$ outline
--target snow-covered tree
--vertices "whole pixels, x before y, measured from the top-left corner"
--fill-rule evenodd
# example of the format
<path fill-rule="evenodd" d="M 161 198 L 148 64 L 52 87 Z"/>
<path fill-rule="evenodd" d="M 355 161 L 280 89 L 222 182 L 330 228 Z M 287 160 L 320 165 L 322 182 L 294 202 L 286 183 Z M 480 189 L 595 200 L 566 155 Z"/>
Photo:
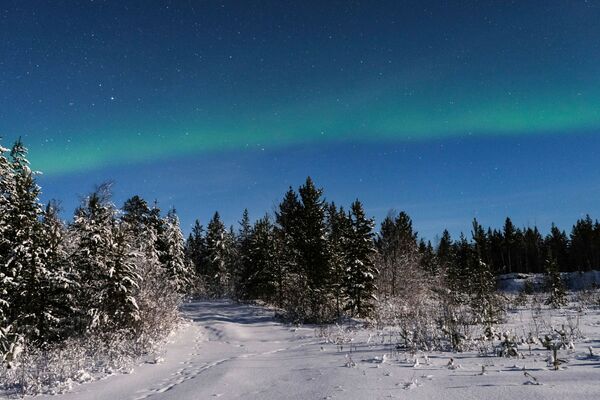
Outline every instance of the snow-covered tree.
<path fill-rule="evenodd" d="M 44 292 L 52 279 L 51 274 L 44 263 L 44 250 L 42 246 L 42 239 L 43 231 L 41 222 L 42 208 L 38 199 L 40 192 L 35 180 L 35 173 L 30 169 L 27 157 L 27 150 L 19 139 L 14 145 L 11 151 L 11 165 L 13 172 L 14 185 L 9 201 L 10 206 L 6 216 L 8 224 L 4 239 L 8 248 L 8 252 L 5 267 L 12 280 L 9 295 L 12 303 L 8 314 L 15 331 L 27 339 L 39 339 L 40 334 L 39 330 L 40 320 L 46 317 L 41 312 L 44 308 L 45 297 Z"/>
<path fill-rule="evenodd" d="M 64 240 L 66 232 L 65 226 L 59 215 L 59 205 L 55 202 L 49 202 L 46 207 L 43 214 L 42 223 L 43 232 L 41 246 L 44 250 L 44 264 L 48 272 L 47 279 L 43 280 L 39 289 L 41 296 L 38 311 L 38 326 L 37 331 L 42 342 L 58 342 L 72 335 L 74 331 L 73 318 L 76 314 L 76 301 L 75 297 L 79 285 L 76 272 L 68 256 Z"/>
<path fill-rule="evenodd" d="M 499 295 L 496 290 L 496 280 L 488 264 L 484 263 L 479 257 L 472 259 L 469 270 L 472 275 L 469 283 L 470 293 L 470 303 L 476 323 L 482 324 L 489 328 L 499 323 L 504 312 Z"/>
<path fill-rule="evenodd" d="M 15 187 L 14 172 L 10 162 L 6 156 L 8 150 L 0 145 L 0 361 L 9 363 L 12 360 L 18 339 L 12 323 L 12 318 L 9 314 L 13 306 L 14 290 L 14 280 L 16 271 L 8 268 L 9 257 L 11 250 L 13 233 L 11 224 L 12 206 L 11 200 L 14 196 Z"/>
<path fill-rule="evenodd" d="M 139 319 L 135 322 L 136 334 L 139 343 L 146 347 L 162 333 L 167 332 L 174 326 L 178 314 L 177 307 L 182 296 L 174 290 L 172 283 L 169 279 L 165 279 L 167 272 L 162 262 L 158 247 L 159 239 L 157 229 L 158 222 L 154 220 L 157 207 L 150 209 L 146 201 L 138 196 L 134 196 L 126 201 L 123 208 L 122 225 L 127 235 L 127 239 L 135 256 L 133 260 L 136 272 L 139 276 L 138 285 L 135 297 L 137 303 Z"/>
<path fill-rule="evenodd" d="M 203 274 L 208 285 L 209 292 L 214 296 L 221 297 L 229 295 L 231 287 L 231 266 L 229 263 L 232 259 L 231 255 L 233 243 L 231 236 L 225 227 L 218 212 L 216 212 L 208 224 L 206 234 L 206 250 Z"/>
<path fill-rule="evenodd" d="M 168 214 L 164 222 L 163 242 L 165 246 L 164 252 L 162 256 L 162 260 L 169 279 L 176 292 L 183 294 L 189 293 L 193 280 L 193 273 L 189 262 L 185 254 L 185 244 L 179 223 L 179 219 L 173 209 Z"/>
<path fill-rule="evenodd" d="M 373 220 L 366 217 L 362 204 L 357 200 L 352 204 L 349 218 L 351 225 L 346 251 L 347 262 L 345 278 L 345 292 L 349 302 L 347 307 L 350 311 L 351 315 L 357 315 L 363 317 L 368 316 L 372 310 L 375 290 L 376 290 L 375 279 L 378 273 L 374 263 L 374 258 L 376 251 L 373 240 L 373 228 L 374 224 Z"/>
<path fill-rule="evenodd" d="M 81 284 L 78 296 L 82 312 L 79 330 L 96 329 L 129 329 L 138 318 L 137 302 L 135 298 L 139 278 L 133 263 L 134 253 L 127 242 L 125 230 L 116 219 L 117 211 L 110 199 L 110 186 L 105 184 L 101 186 L 84 200 L 82 205 L 76 210 L 74 221 L 71 226 L 70 233 L 75 246 L 72 258 L 74 264 L 78 270 Z"/>

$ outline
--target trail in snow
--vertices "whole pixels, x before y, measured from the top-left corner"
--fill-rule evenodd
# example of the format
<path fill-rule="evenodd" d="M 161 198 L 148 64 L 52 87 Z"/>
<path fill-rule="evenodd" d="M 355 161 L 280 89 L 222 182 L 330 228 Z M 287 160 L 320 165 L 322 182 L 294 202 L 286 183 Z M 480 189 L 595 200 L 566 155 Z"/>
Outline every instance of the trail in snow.
<path fill-rule="evenodd" d="M 375 340 L 371 341 L 367 332 L 360 332 L 355 338 L 355 347 L 351 356 L 357 366 L 346 368 L 346 352 L 340 352 L 338 346 L 315 336 L 315 327 L 294 328 L 274 322 L 270 312 L 262 308 L 223 301 L 187 303 L 182 310 L 192 323 L 177 334 L 167 348 L 163 363 L 156 365 L 141 365 L 131 374 L 111 376 L 105 379 L 76 387 L 73 392 L 56 396 L 40 396 L 49 399 L 115 400 L 170 399 L 370 399 L 397 398 L 426 399 L 563 399 L 567 398 L 596 399 L 600 397 L 600 360 L 579 360 L 576 354 L 584 354 L 588 345 L 598 346 L 598 341 L 592 340 L 580 344 L 566 371 L 547 371 L 544 360 L 546 352 L 540 350 L 526 360 L 519 360 L 490 357 L 482 358 L 472 353 L 459 354 L 429 353 L 429 365 L 423 363 L 416 367 L 413 361 L 381 359 L 387 348 Z M 599 338 L 598 313 L 588 317 L 594 338 Z M 523 365 L 542 385 L 530 385 L 522 370 Z M 462 367 L 453 371 L 446 368 L 450 356 Z M 482 364 L 486 364 L 486 375 L 479 374 Z"/>

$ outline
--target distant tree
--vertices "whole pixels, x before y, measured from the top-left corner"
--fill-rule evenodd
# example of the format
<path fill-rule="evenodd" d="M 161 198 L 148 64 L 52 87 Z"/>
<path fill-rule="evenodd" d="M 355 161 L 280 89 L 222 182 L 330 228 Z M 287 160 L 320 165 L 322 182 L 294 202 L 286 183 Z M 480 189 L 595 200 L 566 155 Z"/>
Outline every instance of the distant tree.
<path fill-rule="evenodd" d="M 481 224 L 474 218 L 472 222 L 472 234 L 474 251 L 483 262 L 489 265 L 490 263 L 490 249 L 489 240 L 485 230 Z"/>
<path fill-rule="evenodd" d="M 566 233 L 557 228 L 553 223 L 548 235 L 545 240 L 545 248 L 553 254 L 560 271 L 567 272 L 573 271 L 569 258 L 569 239 Z"/>
<path fill-rule="evenodd" d="M 437 246 L 436 254 L 436 258 L 439 266 L 443 271 L 447 271 L 451 264 L 455 263 L 455 257 L 453 253 L 453 242 L 450 234 L 448 230 L 444 230 Z"/>
<path fill-rule="evenodd" d="M 524 250 L 525 252 L 523 257 L 526 271 L 535 273 L 539 273 L 543 272 L 543 258 L 542 254 L 545 254 L 544 244 L 543 239 L 536 226 L 532 228 L 527 228 L 524 232 L 523 238 Z"/>
<path fill-rule="evenodd" d="M 438 273 L 438 264 L 435 253 L 434 249 L 430 241 L 425 242 L 422 238 L 419 242 L 420 263 L 422 270 L 433 276 Z"/>
<path fill-rule="evenodd" d="M 572 265 L 580 271 L 588 271 L 597 266 L 595 264 L 597 257 L 595 253 L 594 235 L 594 224 L 590 216 L 586 214 L 586 217 L 577 221 L 572 229 L 570 251 Z"/>
<path fill-rule="evenodd" d="M 507 217 L 504 225 L 503 232 L 502 257 L 504 264 L 504 272 L 509 273 L 516 272 L 515 269 L 517 265 L 518 260 L 517 251 L 517 233 L 511 219 Z"/>

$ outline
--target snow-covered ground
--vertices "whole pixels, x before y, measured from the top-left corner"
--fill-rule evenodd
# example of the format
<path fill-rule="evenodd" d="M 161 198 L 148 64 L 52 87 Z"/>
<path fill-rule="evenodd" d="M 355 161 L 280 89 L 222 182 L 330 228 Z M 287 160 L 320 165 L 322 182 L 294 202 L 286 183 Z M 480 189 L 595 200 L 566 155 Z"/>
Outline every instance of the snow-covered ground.
<path fill-rule="evenodd" d="M 547 367 L 548 351 L 537 345 L 530 352 L 527 346 L 519 346 L 526 358 L 483 357 L 474 352 L 456 354 L 435 352 L 412 355 L 402 352 L 391 352 L 386 336 L 374 330 L 347 330 L 333 326 L 323 330 L 313 327 L 294 327 L 274 322 L 270 311 L 256 306 L 241 305 L 225 301 L 199 301 L 186 304 L 184 314 L 192 321 L 174 336 L 166 349 L 163 363 L 138 365 L 131 374 L 114 375 L 98 381 L 77 386 L 68 394 L 37 397 L 52 399 L 114 400 L 127 399 L 371 399 L 398 398 L 427 399 L 600 399 L 600 357 L 588 357 L 590 345 L 596 353 L 600 353 L 600 313 L 590 310 L 581 316 L 579 328 L 585 337 L 575 342 L 575 350 L 560 350 L 559 357 L 569 361 L 557 372 Z M 511 329 L 519 335 L 532 328 L 532 312 L 526 309 L 509 314 L 509 324 L 500 329 Z M 537 324 L 560 326 L 566 322 L 565 312 L 547 310 Z M 449 369 L 447 365 L 452 356 L 457 369 Z M 339 341 L 351 341 L 340 346 Z M 415 357 L 420 361 L 415 367 Z M 529 375 L 525 376 L 523 366 Z M 482 365 L 486 366 L 482 375 Z"/>

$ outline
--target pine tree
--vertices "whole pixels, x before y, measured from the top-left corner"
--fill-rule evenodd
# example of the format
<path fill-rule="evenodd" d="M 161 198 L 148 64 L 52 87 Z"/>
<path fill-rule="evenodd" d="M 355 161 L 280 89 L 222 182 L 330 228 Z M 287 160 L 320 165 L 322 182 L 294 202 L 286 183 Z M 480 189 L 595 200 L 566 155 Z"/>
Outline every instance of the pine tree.
<path fill-rule="evenodd" d="M 357 315 L 363 317 L 369 316 L 373 308 L 372 300 L 374 300 L 375 284 L 375 278 L 378 272 L 374 264 L 374 256 L 376 251 L 373 240 L 373 220 L 366 217 L 362 204 L 357 200 L 352 204 L 349 216 L 351 227 L 346 249 L 347 259 L 347 264 L 345 284 L 345 292 L 349 301 L 348 308 L 352 316 Z"/>

